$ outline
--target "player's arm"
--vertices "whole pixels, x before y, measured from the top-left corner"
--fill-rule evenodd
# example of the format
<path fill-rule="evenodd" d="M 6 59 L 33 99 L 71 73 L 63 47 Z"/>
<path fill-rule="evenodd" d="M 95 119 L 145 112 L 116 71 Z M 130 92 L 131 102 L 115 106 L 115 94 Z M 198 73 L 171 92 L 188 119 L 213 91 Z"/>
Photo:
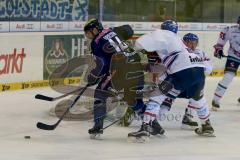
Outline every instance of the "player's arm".
<path fill-rule="evenodd" d="M 221 32 L 220 31 L 219 37 L 217 42 L 218 43 L 213 46 L 215 50 L 214 52 L 214 56 L 220 59 L 222 58 L 224 54 L 223 52 L 223 48 L 227 41 L 228 41 L 228 37 L 229 27 L 224 28 Z"/>
<path fill-rule="evenodd" d="M 134 34 L 134 32 L 131 26 L 129 25 L 121 25 L 123 26 L 114 27 L 113 30 L 121 39 L 125 41 L 131 38 Z"/>
<path fill-rule="evenodd" d="M 94 58 L 94 63 L 95 65 L 91 67 L 90 66 L 90 71 L 87 77 L 87 80 L 89 84 L 94 85 L 99 82 L 99 80 L 103 77 L 104 73 L 104 62 L 101 58 L 97 56 L 97 54 L 99 51 L 99 50 L 98 46 L 93 43 L 91 45 L 91 51 L 92 49 L 91 53 L 93 54 Z"/>
<path fill-rule="evenodd" d="M 203 58 L 204 62 L 203 60 L 205 67 L 205 73 L 208 75 L 212 73 L 213 67 L 213 63 L 210 58 L 206 55 L 206 53 L 202 51 Z"/>

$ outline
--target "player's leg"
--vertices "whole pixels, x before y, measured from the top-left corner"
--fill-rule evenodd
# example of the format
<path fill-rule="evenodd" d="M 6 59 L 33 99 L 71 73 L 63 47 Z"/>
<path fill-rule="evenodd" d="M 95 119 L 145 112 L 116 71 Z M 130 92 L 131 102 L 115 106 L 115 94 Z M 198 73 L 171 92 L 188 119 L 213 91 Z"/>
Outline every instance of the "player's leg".
<path fill-rule="evenodd" d="M 212 102 L 212 109 L 215 111 L 220 108 L 220 101 L 222 98 L 229 85 L 233 79 L 235 75 L 233 72 L 225 72 L 223 78 L 218 84 L 216 89 L 214 95 Z"/>
<path fill-rule="evenodd" d="M 164 134 L 165 131 L 163 129 L 159 123 L 158 124 L 157 118 L 159 115 L 164 113 L 170 110 L 171 109 L 167 106 L 161 106 L 161 105 L 166 98 L 172 99 L 174 101 L 181 91 L 174 88 L 171 88 L 169 91 L 165 92 L 161 92 L 161 91 L 153 93 L 154 95 L 151 96 L 148 103 L 146 103 L 146 109 L 144 113 L 143 123 L 141 128 L 139 131 L 130 133 L 128 136 L 130 137 L 147 136 L 151 134 L 155 135 L 158 134 Z M 171 83 L 174 87 L 181 88 L 182 88 L 180 83 L 178 83 L 178 74 L 174 74 L 170 75 L 167 75 L 165 81 L 169 82 L 170 85 Z M 181 76 L 184 77 L 186 77 L 186 75 Z M 162 87 L 159 87 L 160 91 Z M 161 94 L 163 93 L 167 94 L 165 95 Z M 161 82 L 160 86 L 162 84 Z"/>
<path fill-rule="evenodd" d="M 187 107 L 186 107 L 184 115 L 182 121 L 182 129 L 195 129 L 198 125 L 198 123 L 197 122 L 193 120 L 194 111 L 195 110 L 190 107 L 192 106 L 189 106 L 189 103 Z M 174 100 L 172 98 L 168 97 L 162 102 L 161 107 L 161 109 L 165 108 L 165 110 L 170 110 L 172 106 Z M 182 98 L 189 99 L 188 95 L 187 97 L 187 92 L 185 91 L 181 93 L 180 93 L 177 98 Z"/>
<path fill-rule="evenodd" d="M 132 80 L 134 81 L 127 81 L 129 82 L 124 85 L 124 97 L 123 99 L 127 104 L 129 106 L 126 111 L 123 117 L 120 122 L 120 125 L 123 126 L 129 126 L 134 119 L 141 119 L 141 113 L 144 113 L 145 108 L 146 108 L 143 101 L 143 95 L 144 94 L 140 93 L 137 94 L 136 90 L 140 90 L 144 88 L 144 73 L 142 72 L 138 72 L 130 76 L 137 77 L 139 78 Z"/>
<path fill-rule="evenodd" d="M 107 91 L 107 88 L 110 87 L 110 83 L 108 83 L 103 89 L 102 87 L 102 83 L 103 85 L 106 81 L 107 77 L 106 77 L 101 80 L 101 81 L 97 86 L 95 90 L 94 97 L 95 101 L 94 102 L 93 110 L 94 118 L 94 126 L 90 129 L 88 131 L 89 134 L 93 136 L 90 137 L 93 138 L 98 134 L 103 134 L 102 127 L 103 129 L 103 123 L 106 113 L 106 106 L 107 94 L 103 94 L 103 91 Z"/>
<path fill-rule="evenodd" d="M 168 97 L 172 99 L 175 99 L 180 92 L 173 88 L 166 94 L 168 95 L 164 95 L 159 92 L 158 94 L 156 93 L 154 93 L 154 94 L 145 105 L 146 105 L 146 109 L 144 113 L 143 122 L 141 127 L 139 131 L 130 133 L 129 132 L 128 137 L 133 138 L 139 139 L 142 137 L 149 137 L 151 133 L 151 135 L 156 135 L 158 134 L 163 135 L 165 131 L 164 130 L 159 123 L 157 119 L 158 116 L 159 118 L 159 115 L 168 111 L 169 111 L 169 108 L 167 107 L 160 107 L 163 101 Z"/>
<path fill-rule="evenodd" d="M 220 101 L 223 96 L 229 85 L 232 81 L 236 74 L 239 64 L 239 62 L 233 61 L 234 60 L 228 58 L 225 66 L 225 70 L 224 75 L 222 79 L 218 84 L 217 88 L 216 88 L 212 102 L 212 110 L 216 111 L 219 107 L 220 109 Z"/>
<path fill-rule="evenodd" d="M 214 130 L 212 126 L 211 125 L 209 117 L 210 117 L 210 114 L 207 102 L 203 94 L 204 92 L 205 78 L 204 69 L 202 68 L 197 67 L 188 70 L 189 75 L 188 78 L 190 80 L 185 80 L 190 82 L 187 82 L 192 84 L 186 88 L 188 89 L 184 90 L 187 92 L 187 97 L 189 97 L 190 98 L 189 105 L 191 108 L 196 110 L 198 117 L 199 118 L 201 123 L 201 127 L 195 129 L 195 132 L 200 135 L 213 135 Z"/>
<path fill-rule="evenodd" d="M 197 112 L 197 114 L 201 122 L 201 127 L 195 129 L 195 133 L 197 133 L 199 135 L 205 135 L 209 136 L 213 135 L 214 131 L 214 130 L 210 122 L 209 116 L 210 118 L 210 113 L 208 107 L 207 101 L 206 101 L 205 97 L 203 97 L 198 100 L 194 100 L 194 99 L 191 100 L 191 104 L 192 108 L 194 108 Z"/>
<path fill-rule="evenodd" d="M 159 134 L 164 134 L 164 131 L 158 122 L 157 119 L 158 113 L 159 115 L 160 106 L 158 102 L 151 100 L 150 101 L 146 103 L 146 109 L 144 113 L 143 123 L 142 123 L 141 127 L 138 131 L 129 133 L 128 136 L 128 138 L 132 141 L 136 140 L 139 142 L 146 141 L 146 138 L 147 140 L 149 136 L 150 138 L 150 134 L 154 135 Z"/>
<path fill-rule="evenodd" d="M 198 123 L 192 119 L 195 117 L 193 116 L 195 111 L 194 110 L 190 104 L 191 104 L 191 98 L 188 103 L 188 106 L 186 107 L 184 115 L 182 121 L 182 129 L 196 129 L 194 128 L 198 127 Z"/>
<path fill-rule="evenodd" d="M 176 86 L 176 89 L 181 90 L 187 92 L 187 97 L 191 98 L 190 101 L 191 103 L 189 104 L 192 108 L 196 110 L 198 116 L 201 121 L 202 127 L 195 129 L 196 133 L 201 134 L 203 135 L 208 134 L 208 135 L 213 134 L 214 131 L 210 123 L 209 117 L 210 115 L 207 102 L 203 95 L 203 91 L 205 83 L 205 81 L 204 68 L 197 67 L 193 68 L 186 69 L 175 74 L 176 79 L 178 83 L 175 83 L 174 86 Z"/>
<path fill-rule="evenodd" d="M 189 97 L 191 98 L 189 102 L 189 107 L 196 110 L 196 112 L 201 123 L 201 127 L 195 129 L 195 133 L 196 133 L 199 135 L 213 136 L 214 130 L 210 122 L 210 118 L 209 120 L 210 115 L 209 108 L 206 98 L 205 99 L 203 92 L 204 94 L 205 77 L 204 72 L 198 71 L 196 71 L 196 72 L 198 76 L 196 79 L 197 79 L 196 84 L 195 84 L 190 88 L 189 89 Z M 194 92 L 191 92 L 192 91 Z"/>

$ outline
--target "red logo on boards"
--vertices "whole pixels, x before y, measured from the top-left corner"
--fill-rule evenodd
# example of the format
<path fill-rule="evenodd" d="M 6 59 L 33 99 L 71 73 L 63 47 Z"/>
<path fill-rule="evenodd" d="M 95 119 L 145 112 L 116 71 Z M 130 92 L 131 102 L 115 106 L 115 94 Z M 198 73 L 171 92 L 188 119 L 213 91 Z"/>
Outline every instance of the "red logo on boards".
<path fill-rule="evenodd" d="M 21 73 L 22 71 L 23 64 L 23 60 L 26 56 L 26 54 L 24 52 L 24 48 L 22 48 L 20 53 L 17 53 L 17 49 L 15 47 L 14 50 L 12 54 L 4 54 L 0 55 L 0 75 L 4 74 L 15 73 Z"/>

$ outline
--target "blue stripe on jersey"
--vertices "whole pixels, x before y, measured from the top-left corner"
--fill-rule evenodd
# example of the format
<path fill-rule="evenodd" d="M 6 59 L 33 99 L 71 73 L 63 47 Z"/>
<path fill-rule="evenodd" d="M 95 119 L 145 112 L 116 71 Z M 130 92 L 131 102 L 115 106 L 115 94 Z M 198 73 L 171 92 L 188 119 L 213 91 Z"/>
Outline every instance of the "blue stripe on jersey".
<path fill-rule="evenodd" d="M 170 68 L 172 64 L 176 59 L 179 55 L 176 55 L 169 63 L 169 64 L 165 67 Z"/>
<path fill-rule="evenodd" d="M 163 63 L 165 63 L 170 57 L 175 55 L 179 53 L 179 51 L 176 51 L 171 53 L 163 59 Z"/>

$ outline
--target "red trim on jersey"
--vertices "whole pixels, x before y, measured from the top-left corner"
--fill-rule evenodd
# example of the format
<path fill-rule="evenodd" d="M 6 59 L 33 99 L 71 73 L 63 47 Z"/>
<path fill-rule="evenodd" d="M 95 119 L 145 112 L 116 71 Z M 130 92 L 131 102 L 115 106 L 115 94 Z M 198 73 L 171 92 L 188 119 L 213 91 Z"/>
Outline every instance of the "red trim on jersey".
<path fill-rule="evenodd" d="M 215 97 L 216 96 L 220 98 L 221 98 L 223 97 L 215 93 Z"/>
<path fill-rule="evenodd" d="M 189 108 L 196 109 L 200 109 L 196 107 L 191 105 L 188 105 Z"/>
<path fill-rule="evenodd" d="M 204 118 L 198 117 L 202 120 L 205 120 L 209 118 L 210 114 L 206 115 L 208 116 L 202 117 Z"/>
<path fill-rule="evenodd" d="M 155 117 L 156 119 L 156 114 L 155 114 L 148 112 L 144 112 L 145 115 L 150 115 L 148 116 Z"/>

